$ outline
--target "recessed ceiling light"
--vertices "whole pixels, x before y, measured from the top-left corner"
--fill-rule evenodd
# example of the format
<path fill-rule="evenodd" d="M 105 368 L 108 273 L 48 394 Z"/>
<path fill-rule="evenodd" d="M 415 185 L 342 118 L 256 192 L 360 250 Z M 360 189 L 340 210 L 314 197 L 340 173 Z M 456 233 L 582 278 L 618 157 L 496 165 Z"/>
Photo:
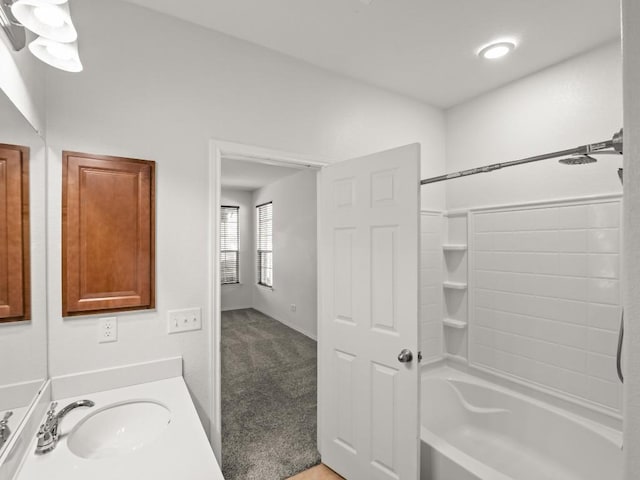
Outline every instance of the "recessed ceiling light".
<path fill-rule="evenodd" d="M 482 48 L 478 52 L 478 56 L 485 59 L 492 60 L 498 59 L 503 57 L 510 53 L 516 46 L 514 42 L 508 41 L 500 41 L 488 45 Z"/>

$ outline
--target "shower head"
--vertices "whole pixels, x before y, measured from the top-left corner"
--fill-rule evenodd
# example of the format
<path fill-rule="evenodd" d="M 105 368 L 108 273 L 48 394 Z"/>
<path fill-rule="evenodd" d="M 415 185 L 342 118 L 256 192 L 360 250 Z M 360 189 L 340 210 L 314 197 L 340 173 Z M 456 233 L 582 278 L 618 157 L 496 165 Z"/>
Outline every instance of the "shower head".
<path fill-rule="evenodd" d="M 622 154 L 623 152 L 623 129 L 619 129 L 621 130 L 615 134 L 614 135 L 612 139 L 612 146 L 617 154 Z"/>
<path fill-rule="evenodd" d="M 597 162 L 597 159 L 589 155 L 581 155 L 579 156 L 575 156 L 567 158 L 560 159 L 559 162 L 566 165 L 581 165 L 595 163 Z"/>

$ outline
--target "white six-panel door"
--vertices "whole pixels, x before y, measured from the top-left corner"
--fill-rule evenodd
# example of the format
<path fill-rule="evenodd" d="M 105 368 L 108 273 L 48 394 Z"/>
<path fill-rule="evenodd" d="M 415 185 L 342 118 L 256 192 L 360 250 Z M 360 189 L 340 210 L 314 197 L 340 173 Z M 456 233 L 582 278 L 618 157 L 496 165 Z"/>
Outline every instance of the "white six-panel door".
<path fill-rule="evenodd" d="M 337 163 L 324 168 L 321 173 L 320 188 L 321 216 L 319 233 L 321 254 L 319 369 L 320 448 L 323 462 L 349 480 L 417 480 L 419 476 L 419 366 L 418 361 L 419 329 L 418 315 L 419 293 L 419 170 L 420 146 L 415 144 L 361 158 Z M 398 356 L 402 349 L 410 349 L 414 358 L 410 363 L 399 363 Z"/>

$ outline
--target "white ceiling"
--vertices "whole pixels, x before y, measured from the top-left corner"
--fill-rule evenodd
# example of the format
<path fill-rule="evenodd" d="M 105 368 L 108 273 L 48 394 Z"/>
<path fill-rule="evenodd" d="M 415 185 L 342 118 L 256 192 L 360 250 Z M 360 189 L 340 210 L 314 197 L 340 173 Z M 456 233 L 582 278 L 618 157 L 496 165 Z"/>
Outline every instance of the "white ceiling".
<path fill-rule="evenodd" d="M 339 73 L 422 100 L 435 106 L 448 107 L 612 40 L 620 37 L 619 0 L 373 0 L 369 5 L 360 0 L 126 0 L 152 9 L 241 38 Z M 514 37 L 520 44 L 510 57 L 492 63 L 479 59 L 475 53 L 480 46 L 504 37 Z"/>
<path fill-rule="evenodd" d="M 299 168 L 286 167 L 233 159 L 234 160 L 223 158 L 221 164 L 221 186 L 224 188 L 231 188 L 239 190 L 252 191 L 270 184 L 285 177 L 292 175 L 301 171 Z"/>

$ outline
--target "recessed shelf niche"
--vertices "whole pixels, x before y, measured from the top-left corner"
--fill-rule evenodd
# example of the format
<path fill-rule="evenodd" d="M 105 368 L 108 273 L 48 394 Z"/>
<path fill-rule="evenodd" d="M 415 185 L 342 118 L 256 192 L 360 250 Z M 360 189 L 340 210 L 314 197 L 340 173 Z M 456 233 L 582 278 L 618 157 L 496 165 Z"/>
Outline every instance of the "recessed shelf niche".
<path fill-rule="evenodd" d="M 467 245 L 465 244 L 444 244 L 442 247 L 444 252 L 463 252 L 467 250 Z"/>
<path fill-rule="evenodd" d="M 448 318 L 444 318 L 443 321 L 443 325 L 447 327 L 458 329 L 463 329 L 467 327 L 467 322 L 466 322 L 459 320 Z"/>
<path fill-rule="evenodd" d="M 467 245 L 468 229 L 466 212 L 450 213 L 445 215 L 445 240 L 442 246 L 444 271 L 443 277 L 444 315 L 442 322 L 444 327 L 443 336 L 443 346 L 445 358 L 454 359 L 461 362 L 467 362 L 467 343 L 468 297 L 467 290 L 468 286 Z"/>

